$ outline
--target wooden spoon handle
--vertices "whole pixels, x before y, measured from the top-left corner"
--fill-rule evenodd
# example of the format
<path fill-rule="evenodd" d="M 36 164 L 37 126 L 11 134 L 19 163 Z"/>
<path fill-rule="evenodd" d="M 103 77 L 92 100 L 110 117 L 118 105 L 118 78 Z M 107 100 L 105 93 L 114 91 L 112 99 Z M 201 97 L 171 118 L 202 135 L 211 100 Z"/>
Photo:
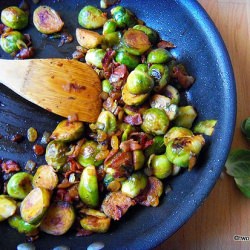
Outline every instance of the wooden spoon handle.
<path fill-rule="evenodd" d="M 94 70 L 88 65 L 74 60 L 62 59 L 41 59 L 19 60 L 6 60 L 0 59 L 0 82 L 14 91 L 26 99 L 52 112 L 65 117 L 74 114 L 78 115 L 79 120 L 90 122 L 95 122 L 101 110 L 101 101 L 100 97 L 101 89 L 100 79 Z"/>

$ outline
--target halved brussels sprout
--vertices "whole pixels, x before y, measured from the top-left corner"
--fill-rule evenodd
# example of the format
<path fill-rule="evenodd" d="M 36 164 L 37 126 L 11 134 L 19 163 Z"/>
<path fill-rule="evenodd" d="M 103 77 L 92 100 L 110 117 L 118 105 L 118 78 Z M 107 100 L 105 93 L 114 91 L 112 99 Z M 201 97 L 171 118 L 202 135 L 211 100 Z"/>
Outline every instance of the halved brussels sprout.
<path fill-rule="evenodd" d="M 78 21 L 81 26 L 88 29 L 96 29 L 102 27 L 107 20 L 107 15 L 104 13 L 99 9 L 93 6 L 89 5 L 88 5 L 81 9 L 78 16 Z"/>
<path fill-rule="evenodd" d="M 148 73 L 148 65 L 146 64 L 141 64 L 137 65 L 138 66 L 134 69 L 137 70 L 141 71 L 147 73 Z"/>
<path fill-rule="evenodd" d="M 38 225 L 34 225 L 30 224 L 22 219 L 22 217 L 18 215 L 14 215 L 8 219 L 8 222 L 11 227 L 15 229 L 20 233 L 29 234 L 34 232 L 38 230 Z"/>
<path fill-rule="evenodd" d="M 40 227 L 41 231 L 48 233 L 46 234 L 57 235 L 62 235 L 66 233 L 71 227 L 73 224 L 75 220 L 75 213 L 73 207 L 70 203 L 62 201 L 58 201 L 60 202 L 54 202 L 48 209 L 46 213 L 46 214 L 42 220 Z"/>
<path fill-rule="evenodd" d="M 50 34 L 55 33 L 61 31 L 64 25 L 64 23 L 59 15 L 55 10 L 48 6 L 38 6 L 40 7 L 36 8 L 33 14 L 33 21 L 34 25 L 39 32 L 46 34 Z"/>
<path fill-rule="evenodd" d="M 133 152 L 133 161 L 134 169 L 135 171 L 140 169 L 143 168 L 145 162 L 145 158 L 144 154 L 142 150 L 136 150 L 134 151 Z"/>
<path fill-rule="evenodd" d="M 116 129 L 117 124 L 116 121 L 116 117 L 109 111 L 102 111 L 99 116 L 97 120 L 97 124 L 98 122 L 102 127 L 101 131 L 102 130 L 107 133 L 111 133 L 115 131 Z"/>
<path fill-rule="evenodd" d="M 162 135 L 158 135 L 153 138 L 153 144 L 151 145 L 144 151 L 146 158 L 151 157 L 149 156 L 153 154 L 158 155 L 163 154 L 166 150 L 166 148 L 164 142 L 164 137 Z"/>
<path fill-rule="evenodd" d="M 109 19 L 104 23 L 103 28 L 103 33 L 104 35 L 107 34 L 115 32 L 117 27 L 117 24 L 114 19 Z"/>
<path fill-rule="evenodd" d="M 167 143 L 166 150 L 166 154 L 169 161 L 176 165 L 180 167 L 187 167 L 191 170 L 195 164 L 196 160 L 196 159 L 202 148 L 205 143 L 205 142 L 204 138 L 200 135 L 193 135 L 195 136 L 182 137 L 178 137 L 171 140 Z"/>
<path fill-rule="evenodd" d="M 132 94 L 128 91 L 127 84 L 125 84 L 122 90 L 122 97 L 124 102 L 128 105 L 139 105 L 145 102 L 149 96 L 149 93 L 136 95 Z"/>
<path fill-rule="evenodd" d="M 131 54 L 136 55 L 141 55 L 151 48 L 151 44 L 147 35 L 143 32 L 139 30 L 136 30 L 131 28 L 125 32 L 122 38 L 122 45 L 123 45 L 125 50 Z"/>
<path fill-rule="evenodd" d="M 203 120 L 205 121 L 201 121 L 196 124 L 194 128 L 194 133 L 199 133 L 204 134 L 210 136 L 213 134 L 214 128 L 217 122 L 217 120 Z"/>
<path fill-rule="evenodd" d="M 98 166 L 102 164 L 103 160 L 97 160 L 96 157 L 99 152 L 100 152 L 100 148 L 98 147 L 98 143 L 94 141 L 86 141 L 81 147 L 81 148 L 78 155 L 77 160 L 82 166 L 86 167 L 91 165 Z"/>
<path fill-rule="evenodd" d="M 111 13 L 114 19 L 117 24 L 118 27 L 121 28 L 131 27 L 137 24 L 138 21 L 135 15 L 129 10 L 121 6 L 117 6 L 111 9 Z"/>
<path fill-rule="evenodd" d="M 20 209 L 20 213 L 23 220 L 31 224 L 38 224 L 47 210 L 50 204 L 50 202 L 51 192 L 44 188 L 35 188 L 29 193 L 21 203 Z"/>
<path fill-rule="evenodd" d="M 18 31 L 8 31 L 10 32 L 6 32 L 1 35 L 1 41 L 0 39 L 1 44 L 1 48 L 7 53 L 12 54 L 10 53 L 18 52 L 22 47 L 24 43 L 24 36 Z"/>
<path fill-rule="evenodd" d="M 117 31 L 118 32 L 114 32 L 103 35 L 102 45 L 101 43 L 101 45 L 102 49 L 113 48 L 115 49 L 119 44 L 122 36 L 121 32 Z"/>
<path fill-rule="evenodd" d="M 150 99 L 150 104 L 151 108 L 156 108 L 161 109 L 165 111 L 166 111 L 167 107 L 171 104 L 171 100 L 167 97 L 163 95 L 157 94 L 153 95 Z"/>
<path fill-rule="evenodd" d="M 149 107 L 150 109 L 150 107 L 149 103 L 144 103 L 144 104 L 137 106 L 127 105 L 127 103 L 124 107 L 124 110 L 127 115 L 131 115 L 131 116 L 135 115 L 139 113 L 139 114 L 143 114 L 143 112 L 147 110 Z"/>
<path fill-rule="evenodd" d="M 158 178 L 161 179 L 167 178 L 167 177 L 171 175 L 173 167 L 172 163 L 170 162 L 165 154 L 161 154 L 163 155 L 153 155 L 149 158 L 148 162 L 148 166 L 145 170 L 145 173 L 149 175 L 149 176 L 153 175 Z"/>
<path fill-rule="evenodd" d="M 84 48 L 90 49 L 94 49 L 103 42 L 103 37 L 98 33 L 90 30 L 79 28 L 77 28 L 76 31 L 76 38 L 78 43 Z"/>
<path fill-rule="evenodd" d="M 149 75 L 154 79 L 155 83 L 154 91 L 155 90 L 157 92 L 161 91 L 168 83 L 169 77 L 169 71 L 167 66 L 166 65 L 158 64 L 153 64 L 149 69 Z"/>
<path fill-rule="evenodd" d="M 0 221 L 2 221 L 10 217 L 16 212 L 17 206 L 16 201 L 6 195 L 0 195 Z"/>
<path fill-rule="evenodd" d="M 87 206 L 92 207 L 97 207 L 99 202 L 99 194 L 98 185 L 97 174 L 96 170 L 94 166 L 87 166 L 83 171 L 81 175 L 81 177 L 78 189 L 79 195 L 81 199 Z"/>
<path fill-rule="evenodd" d="M 129 93 L 136 95 L 146 94 L 150 92 L 152 89 L 154 85 L 154 82 L 152 78 L 146 73 L 142 71 L 138 70 L 133 70 L 129 75 L 127 79 L 127 83 L 126 83 Z"/>
<path fill-rule="evenodd" d="M 67 160 L 67 156 L 66 153 L 68 150 L 68 148 L 65 142 L 61 141 L 53 140 L 47 145 L 46 150 L 45 158 L 48 165 L 50 165 L 57 169 L 58 169 L 65 164 Z"/>
<path fill-rule="evenodd" d="M 174 120 L 178 115 L 179 113 L 179 107 L 175 104 L 170 104 L 166 109 L 165 111 L 170 121 Z"/>
<path fill-rule="evenodd" d="M 156 48 L 158 49 L 155 49 L 151 51 L 150 52 L 147 57 L 147 63 L 162 64 L 167 63 L 170 59 L 171 61 L 172 56 L 170 52 L 165 49 L 161 48 Z"/>
<path fill-rule="evenodd" d="M 197 116 L 197 113 L 193 106 L 188 105 L 188 106 L 179 107 L 178 114 L 175 120 L 174 121 L 175 126 L 184 127 L 190 129 L 192 126 L 194 121 Z"/>
<path fill-rule="evenodd" d="M 85 58 L 86 62 L 87 63 L 91 65 L 95 66 L 100 69 L 102 69 L 103 68 L 102 61 L 106 53 L 106 51 L 102 49 L 89 49 L 86 54 Z"/>
<path fill-rule="evenodd" d="M 139 30 L 143 32 L 147 35 L 149 39 L 152 44 L 156 44 L 158 42 L 159 38 L 159 36 L 157 32 L 151 28 L 148 27 L 144 25 L 142 25 L 138 24 L 134 26 L 133 29 Z"/>
<path fill-rule="evenodd" d="M 36 187 L 40 187 L 45 188 L 49 190 L 52 190 L 57 186 L 58 182 L 58 177 L 56 173 L 55 172 L 53 167 L 49 165 L 43 165 L 39 167 L 38 168 L 33 178 L 33 186 Z"/>
<path fill-rule="evenodd" d="M 15 173 L 9 180 L 7 184 L 7 192 L 9 195 L 10 196 L 17 199 L 24 199 L 32 189 L 32 181 L 33 177 L 32 175 L 25 172 L 17 172 L 19 173 Z"/>
<path fill-rule="evenodd" d="M 102 91 L 108 93 L 110 93 L 113 89 L 113 87 L 109 80 L 106 79 L 102 81 Z"/>
<path fill-rule="evenodd" d="M 64 142 L 69 142 L 80 139 L 83 135 L 84 129 L 84 123 L 80 121 L 76 121 L 70 122 L 68 120 L 64 120 L 60 122 L 52 133 L 50 137 L 55 140 L 66 141 Z"/>
<path fill-rule="evenodd" d="M 131 198 L 135 198 L 138 195 L 146 188 L 147 184 L 147 176 L 140 172 L 135 172 L 137 173 L 133 173 L 127 180 L 122 183 L 122 186 L 121 191 L 126 195 Z"/>
<path fill-rule="evenodd" d="M 166 132 L 168 128 L 169 124 L 169 120 L 165 112 L 165 111 L 162 110 L 157 108 L 150 108 L 143 113 L 143 122 L 141 126 L 141 129 L 146 133 L 154 135 L 164 135 Z"/>
<path fill-rule="evenodd" d="M 25 28 L 28 24 L 28 14 L 21 9 L 15 6 L 11 6 L 2 10 L 1 15 L 1 20 L 3 24 L 13 29 L 17 29 L 17 30 Z"/>
<path fill-rule="evenodd" d="M 133 70 L 140 62 L 140 58 L 137 56 L 130 54 L 127 52 L 123 50 L 118 51 L 116 54 L 115 58 L 116 62 L 120 62 L 118 63 L 123 64 L 127 66 L 129 70 Z"/>
<path fill-rule="evenodd" d="M 174 87 L 171 85 L 167 85 L 163 92 L 163 93 L 166 97 L 170 98 L 171 102 L 171 104 L 174 104 L 178 105 L 180 101 L 180 94 L 178 90 Z"/>

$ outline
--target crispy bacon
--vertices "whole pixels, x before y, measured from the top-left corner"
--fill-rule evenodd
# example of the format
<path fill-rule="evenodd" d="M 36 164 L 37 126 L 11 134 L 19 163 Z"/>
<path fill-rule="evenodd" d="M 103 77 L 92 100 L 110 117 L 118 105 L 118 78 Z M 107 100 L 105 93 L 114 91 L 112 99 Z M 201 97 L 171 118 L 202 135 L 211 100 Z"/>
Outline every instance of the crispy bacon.
<path fill-rule="evenodd" d="M 7 174 L 12 172 L 16 172 L 20 171 L 20 167 L 15 161 L 9 160 L 5 162 L 3 162 L 1 163 L 1 167 L 3 172 Z"/>
<path fill-rule="evenodd" d="M 109 49 L 108 50 L 105 55 L 102 61 L 102 64 L 104 72 L 104 76 L 107 80 L 110 77 L 114 69 L 115 65 L 113 62 L 113 59 L 116 53 L 115 50 Z"/>
<path fill-rule="evenodd" d="M 120 145 L 120 149 L 124 152 L 126 152 L 138 150 L 142 149 L 142 147 L 139 143 L 139 142 L 132 140 L 134 139 L 129 139 L 131 140 L 123 141 Z"/>
<path fill-rule="evenodd" d="M 173 66 L 173 70 L 172 74 L 173 78 L 174 78 L 179 82 L 181 86 L 185 89 L 189 88 L 194 82 L 194 77 L 188 75 L 185 69 L 182 65 L 178 65 L 174 67 Z"/>
<path fill-rule="evenodd" d="M 70 169 L 64 174 L 65 178 L 68 178 L 69 177 L 71 173 L 81 173 L 83 171 L 83 167 L 76 161 L 72 158 L 69 158 L 68 161 L 70 165 Z"/>
<path fill-rule="evenodd" d="M 30 48 L 23 48 L 15 55 L 15 59 L 25 59 L 32 58 L 34 55 L 34 48 L 32 47 L 28 47 Z"/>
<path fill-rule="evenodd" d="M 168 41 L 163 40 L 161 41 L 157 44 L 157 46 L 158 48 L 171 49 L 176 47 L 174 44 Z"/>
<path fill-rule="evenodd" d="M 112 85 L 114 89 L 114 92 L 119 91 L 120 91 L 122 87 L 126 82 L 128 75 L 128 71 L 126 66 L 122 64 L 114 68 L 114 70 L 112 74 L 110 75 L 109 80 Z"/>
<path fill-rule="evenodd" d="M 133 140 L 138 141 L 141 146 L 141 150 L 142 148 L 143 150 L 147 148 L 148 147 L 153 144 L 153 139 L 150 138 L 146 133 L 142 132 L 134 132 L 130 134 L 130 139 L 135 139 Z"/>
<path fill-rule="evenodd" d="M 124 122 L 134 126 L 135 125 L 141 125 L 142 123 L 142 119 L 141 114 L 137 113 L 138 114 L 125 116 L 124 121 Z"/>

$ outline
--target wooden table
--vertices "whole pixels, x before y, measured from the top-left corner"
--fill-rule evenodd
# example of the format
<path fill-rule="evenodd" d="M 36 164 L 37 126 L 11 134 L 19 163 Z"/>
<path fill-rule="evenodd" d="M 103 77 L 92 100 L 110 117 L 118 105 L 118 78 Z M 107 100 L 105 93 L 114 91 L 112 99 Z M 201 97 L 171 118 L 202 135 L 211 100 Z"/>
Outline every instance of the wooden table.
<path fill-rule="evenodd" d="M 234 235 L 250 236 L 250 199 L 245 198 L 238 190 L 235 186 L 232 178 L 224 174 L 222 178 L 218 180 L 216 185 L 207 199 L 192 218 L 175 234 L 156 249 L 161 250 L 165 249 L 170 250 L 221 250 L 246 250 L 250 249 L 250 241 L 234 241 Z M 199 0 L 200 4 L 204 7 L 216 25 L 222 36 L 228 49 L 232 62 L 236 79 L 237 91 L 237 106 L 238 112 L 235 133 L 233 141 L 232 148 L 249 148 L 249 144 L 245 140 L 240 131 L 240 125 L 242 120 L 250 115 L 250 0 Z"/>

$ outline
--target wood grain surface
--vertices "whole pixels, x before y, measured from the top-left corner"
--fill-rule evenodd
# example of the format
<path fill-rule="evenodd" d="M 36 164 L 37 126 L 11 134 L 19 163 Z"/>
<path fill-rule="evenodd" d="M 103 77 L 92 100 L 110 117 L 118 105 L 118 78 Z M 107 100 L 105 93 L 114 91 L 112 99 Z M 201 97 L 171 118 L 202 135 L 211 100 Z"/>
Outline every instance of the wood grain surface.
<path fill-rule="evenodd" d="M 235 187 L 233 179 L 224 173 L 207 199 L 190 220 L 175 234 L 156 249 L 161 250 L 165 249 L 170 250 L 218 250 L 222 249 L 231 250 L 246 250 L 250 249 L 250 241 L 235 241 L 233 235 L 250 236 L 250 199 L 245 198 Z M 249 145 L 240 132 L 240 125 L 242 120 L 250 115 L 250 107 L 249 103 L 250 99 L 250 0 L 199 0 L 198 2 L 202 5 L 216 25 L 222 36 L 229 52 L 232 62 L 236 79 L 237 95 L 237 108 L 238 110 L 236 127 L 233 141 L 232 148 L 249 148 Z"/>

